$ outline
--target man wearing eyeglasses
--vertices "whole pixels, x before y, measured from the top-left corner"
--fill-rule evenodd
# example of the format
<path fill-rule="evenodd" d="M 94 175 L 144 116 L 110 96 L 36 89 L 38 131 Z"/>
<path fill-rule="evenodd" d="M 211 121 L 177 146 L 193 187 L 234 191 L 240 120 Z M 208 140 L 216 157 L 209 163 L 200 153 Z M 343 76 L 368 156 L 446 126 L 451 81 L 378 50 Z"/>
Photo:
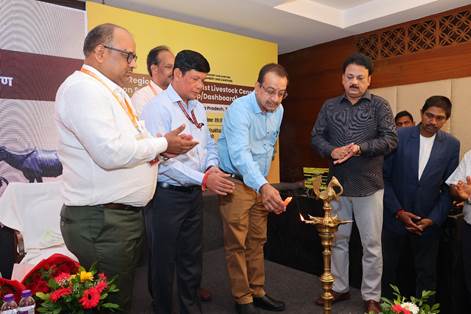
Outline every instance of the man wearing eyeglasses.
<path fill-rule="evenodd" d="M 144 108 L 142 117 L 151 132 L 164 134 L 177 125 L 186 124 L 186 132 L 199 142 L 198 146 L 184 154 L 161 162 L 156 194 L 147 209 L 146 217 L 151 236 L 150 272 L 151 276 L 153 304 L 155 313 L 172 314 L 173 281 L 176 274 L 180 313 L 197 313 L 201 311 L 197 291 L 201 283 L 202 260 L 202 217 L 203 203 L 202 192 L 208 189 L 217 194 L 226 195 L 232 193 L 234 184 L 228 179 L 229 175 L 219 170 L 216 144 L 210 135 L 204 106 L 197 99 L 203 90 L 205 79 L 210 70 L 210 65 L 204 56 L 193 50 L 183 50 L 176 55 L 172 81 L 168 88 L 151 100 Z"/>
<path fill-rule="evenodd" d="M 339 201 L 333 203 L 333 214 L 344 220 L 352 220 L 354 216 L 358 227 L 363 248 L 363 274 L 361 292 L 366 312 L 380 313 L 382 260 L 381 243 L 381 234 L 383 215 L 383 158 L 397 146 L 397 136 L 391 109 L 386 100 L 368 92 L 374 65 L 368 57 L 360 53 L 355 53 L 346 59 L 343 65 L 342 83 L 344 88 L 344 94 L 326 101 L 320 111 L 312 131 L 312 146 L 325 158 L 329 158 L 329 176 L 335 176 L 344 187 L 344 192 Z M 332 252 L 332 272 L 335 278 L 333 286 L 333 303 L 349 299 L 349 241 L 352 228 L 352 223 L 339 226 Z M 324 300 L 319 297 L 315 302 L 322 307 Z"/>
<path fill-rule="evenodd" d="M 137 114 L 139 117 L 141 115 L 143 107 L 154 97 L 168 87 L 173 77 L 173 70 L 175 57 L 168 47 L 164 46 L 157 46 L 149 51 L 147 58 L 147 69 L 151 78 L 148 85 L 134 92 L 134 93 L 131 99 Z"/>
<path fill-rule="evenodd" d="M 274 147 L 278 137 L 283 114 L 282 100 L 287 96 L 288 73 L 281 65 L 271 63 L 261 67 L 254 91 L 247 95 L 234 100 L 225 113 L 223 121 L 222 131 L 218 144 L 221 170 L 231 175 L 235 188 L 234 194 L 220 197 L 220 211 L 223 222 L 225 255 L 230 282 L 237 313 L 242 314 L 259 313 L 258 307 L 271 311 L 283 311 L 286 304 L 267 295 L 265 289 L 265 278 L 263 246 L 267 238 L 267 217 L 269 213 L 282 214 L 286 208 L 277 190 L 266 180 L 274 153 Z"/>
<path fill-rule="evenodd" d="M 445 182 L 458 165 L 460 145 L 459 141 L 451 135 L 441 130 L 451 115 L 452 103 L 446 96 L 432 96 L 426 100 L 421 110 L 421 122 L 418 126 L 398 129 L 399 143 L 396 151 L 386 158 L 384 168 L 385 189 L 384 200 L 383 252 L 384 259 L 383 284 L 383 294 L 388 297 L 393 297 L 389 284 L 398 285 L 398 265 L 401 254 L 408 245 L 411 249 L 412 255 L 407 257 L 415 267 L 416 279 L 415 277 L 416 296 L 420 297 L 423 290 L 436 290 L 436 271 L 441 225 L 445 222 L 448 211 L 451 206 L 448 186 Z"/>
<path fill-rule="evenodd" d="M 132 35 L 125 29 L 112 24 L 102 24 L 91 30 L 86 37 L 83 50 L 85 55 L 84 65 L 65 80 L 59 88 L 56 97 L 56 120 L 59 136 L 59 156 L 63 165 L 62 186 L 63 207 L 61 213 L 61 231 L 67 248 L 77 256 L 81 265 L 88 269 L 95 263 L 98 271 L 111 278 L 117 275 L 116 281 L 120 293 L 110 295 L 112 302 L 119 304 L 124 312 L 130 312 L 134 274 L 143 242 L 144 230 L 141 208 L 146 205 L 154 193 L 157 174 L 157 167 L 153 161 L 161 155 L 174 156 L 191 150 L 197 143 L 187 136 L 178 135 L 185 127 L 178 128 L 158 138 L 150 136 L 137 118 L 130 101 L 123 88 L 136 65 L 135 45 Z"/>

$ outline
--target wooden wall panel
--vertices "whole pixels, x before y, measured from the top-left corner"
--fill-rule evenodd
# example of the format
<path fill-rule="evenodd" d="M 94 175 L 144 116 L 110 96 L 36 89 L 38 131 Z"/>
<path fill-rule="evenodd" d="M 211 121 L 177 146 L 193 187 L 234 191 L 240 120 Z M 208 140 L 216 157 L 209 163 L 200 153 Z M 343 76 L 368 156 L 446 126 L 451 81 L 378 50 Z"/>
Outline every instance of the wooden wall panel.
<path fill-rule="evenodd" d="M 289 96 L 284 102 L 285 113 L 280 136 L 280 161 L 281 181 L 290 182 L 303 179 L 302 166 L 327 166 L 327 162 L 314 152 L 310 146 L 310 133 L 320 108 L 325 100 L 343 93 L 341 82 L 341 66 L 345 58 L 357 50 L 359 41 L 375 32 L 371 32 L 326 43 L 285 54 L 279 55 L 279 63 L 286 67 L 290 79 L 288 88 Z M 375 70 L 373 74 L 371 88 L 378 88 L 455 78 L 471 76 L 471 40 L 466 38 L 458 43 L 402 55 L 379 58 L 375 61 Z M 471 6 L 466 6 L 458 9 L 376 31 L 378 35 L 391 29 L 424 23 L 431 19 L 437 19 L 457 13 L 466 12 L 471 12 Z M 471 23 L 470 14 L 464 16 L 465 23 Z"/>

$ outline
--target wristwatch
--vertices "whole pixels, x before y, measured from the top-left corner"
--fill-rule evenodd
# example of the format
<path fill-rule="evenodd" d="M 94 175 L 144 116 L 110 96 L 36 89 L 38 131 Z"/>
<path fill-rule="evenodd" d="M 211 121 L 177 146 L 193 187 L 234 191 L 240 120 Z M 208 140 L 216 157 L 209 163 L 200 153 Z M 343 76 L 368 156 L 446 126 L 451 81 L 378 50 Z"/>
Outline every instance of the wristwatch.
<path fill-rule="evenodd" d="M 359 150 L 358 149 L 357 156 L 360 156 L 362 153 L 361 147 L 358 143 L 357 145 Z"/>
<path fill-rule="evenodd" d="M 159 153 L 158 158 L 160 162 L 164 162 L 170 159 L 169 158 L 169 157 L 164 156 L 160 154 Z"/>

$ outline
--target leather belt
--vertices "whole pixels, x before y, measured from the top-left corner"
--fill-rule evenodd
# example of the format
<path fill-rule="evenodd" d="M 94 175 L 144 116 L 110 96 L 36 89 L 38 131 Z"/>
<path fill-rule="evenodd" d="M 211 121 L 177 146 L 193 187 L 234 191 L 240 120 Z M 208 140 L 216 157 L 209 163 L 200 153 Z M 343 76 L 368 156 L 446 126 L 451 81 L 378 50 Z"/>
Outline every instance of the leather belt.
<path fill-rule="evenodd" d="M 130 210 L 137 211 L 141 209 L 140 207 L 136 207 L 129 205 L 117 203 L 106 203 L 108 204 L 104 204 L 98 205 L 98 206 L 109 209 L 126 210 Z"/>
<path fill-rule="evenodd" d="M 158 181 L 157 186 L 164 189 L 167 189 L 181 192 L 190 193 L 196 190 L 202 191 L 201 190 L 201 186 L 197 185 L 189 186 L 178 186 L 169 184 L 165 182 L 159 182 Z"/>
<path fill-rule="evenodd" d="M 225 173 L 230 175 L 230 177 L 243 182 L 243 177 L 240 175 L 232 173 L 226 171 L 221 169 L 221 171 Z"/>

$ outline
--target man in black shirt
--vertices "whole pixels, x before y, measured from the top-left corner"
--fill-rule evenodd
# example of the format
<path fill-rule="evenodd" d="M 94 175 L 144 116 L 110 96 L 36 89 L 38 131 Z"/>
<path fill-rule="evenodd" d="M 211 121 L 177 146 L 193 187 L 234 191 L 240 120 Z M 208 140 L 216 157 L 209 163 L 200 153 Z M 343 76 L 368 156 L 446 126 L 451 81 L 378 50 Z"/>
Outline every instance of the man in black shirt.
<path fill-rule="evenodd" d="M 344 193 L 338 202 L 333 202 L 333 214 L 346 221 L 354 217 L 359 230 L 363 249 L 363 277 L 361 291 L 365 304 L 365 312 L 380 313 L 380 306 L 382 265 L 381 238 L 383 215 L 383 158 L 397 146 L 397 134 L 391 109 L 387 101 L 379 96 L 370 94 L 367 90 L 370 84 L 373 67 L 371 60 L 361 53 L 355 53 L 344 62 L 342 80 L 345 94 L 326 101 L 320 111 L 311 134 L 313 147 L 324 157 L 329 159 L 329 176 L 336 176 L 344 188 Z M 348 249 L 352 225 L 346 224 L 339 227 L 332 251 L 332 272 L 335 278 L 333 288 L 334 302 L 349 299 Z M 323 306 L 323 301 L 320 297 L 315 303 Z"/>

